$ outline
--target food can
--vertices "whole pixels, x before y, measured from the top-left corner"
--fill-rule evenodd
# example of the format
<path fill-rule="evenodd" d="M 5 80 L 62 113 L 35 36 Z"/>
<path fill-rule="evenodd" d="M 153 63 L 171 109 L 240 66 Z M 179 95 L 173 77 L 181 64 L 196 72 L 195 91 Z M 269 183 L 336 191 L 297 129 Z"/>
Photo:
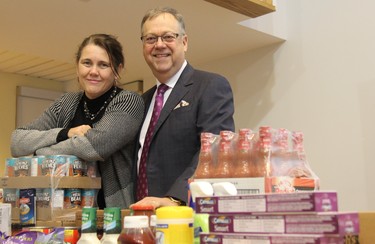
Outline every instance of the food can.
<path fill-rule="evenodd" d="M 19 207 L 19 190 L 14 188 L 4 188 L 3 191 L 3 202 L 6 203 L 10 203 L 13 209 L 14 208 Z"/>
<path fill-rule="evenodd" d="M 193 243 L 194 239 L 193 216 L 193 209 L 189 207 L 185 206 L 168 206 L 156 209 L 156 219 L 157 217 L 156 226 L 156 244 L 172 244 L 176 243 L 183 244 L 189 244 Z"/>
<path fill-rule="evenodd" d="M 45 156 L 36 156 L 32 157 L 32 176 L 40 176 L 42 175 L 41 171 L 41 167 L 43 162 L 45 158 Z"/>
<path fill-rule="evenodd" d="M 64 230 L 64 244 L 76 244 L 78 242 L 80 235 L 78 229 L 79 228 L 73 227 L 65 227 Z"/>
<path fill-rule="evenodd" d="M 13 177 L 15 176 L 14 171 L 15 166 L 17 161 L 18 161 L 18 158 L 6 158 L 5 177 L 6 176 Z"/>
<path fill-rule="evenodd" d="M 42 176 L 66 176 L 68 172 L 69 165 L 69 161 L 67 156 L 65 155 L 49 155 L 44 157 L 44 159 L 41 166 L 41 172 Z"/>
<path fill-rule="evenodd" d="M 78 176 L 83 176 L 85 172 L 85 165 L 83 161 L 79 158 L 75 156 L 71 155 L 70 155 L 68 156 L 67 156 L 69 164 L 69 176 L 80 177 Z"/>
<path fill-rule="evenodd" d="M 51 188 L 37 188 L 36 191 L 36 206 L 42 208 L 47 208 L 51 207 L 51 196 L 52 192 Z"/>
<path fill-rule="evenodd" d="M 14 176 L 19 177 L 27 176 L 31 176 L 31 157 L 20 157 L 16 162 L 15 160 L 14 171 Z"/>
<path fill-rule="evenodd" d="M 81 208 L 81 204 L 82 198 L 81 193 L 81 189 L 75 188 L 69 188 L 64 191 L 64 209 L 77 209 Z"/>
<path fill-rule="evenodd" d="M 98 177 L 97 166 L 96 162 L 85 162 L 86 167 L 85 168 L 85 176 L 91 177 L 93 178 Z"/>
<path fill-rule="evenodd" d="M 96 203 L 97 190 L 95 189 L 82 189 L 81 192 L 82 197 L 81 206 L 84 207 L 96 207 L 97 204 Z"/>

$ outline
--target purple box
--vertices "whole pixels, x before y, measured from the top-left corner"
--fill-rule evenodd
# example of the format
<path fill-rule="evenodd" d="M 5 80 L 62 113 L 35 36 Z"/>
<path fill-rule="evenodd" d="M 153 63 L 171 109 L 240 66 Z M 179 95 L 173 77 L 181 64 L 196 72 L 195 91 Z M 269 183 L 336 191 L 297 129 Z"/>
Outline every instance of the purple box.
<path fill-rule="evenodd" d="M 333 212 L 329 213 L 303 214 L 277 215 L 279 214 L 242 215 L 209 215 L 209 231 L 215 233 L 231 233 L 254 234 L 264 234 L 268 233 L 281 234 L 285 233 L 288 234 L 341 234 L 339 235 L 355 234 L 359 234 L 359 217 L 358 213 L 340 213 Z"/>
<path fill-rule="evenodd" d="M 200 244 L 213 244 L 236 243 L 258 243 L 281 244 L 291 243 L 306 244 L 351 244 L 358 243 L 358 236 L 341 236 L 337 235 L 333 236 L 313 235 L 291 235 L 285 234 L 281 235 L 273 234 L 262 235 L 242 234 L 231 234 L 209 233 L 200 233 Z"/>
<path fill-rule="evenodd" d="M 207 197 L 196 197 L 196 212 L 199 213 L 222 214 L 257 213 L 296 212 L 319 212 L 338 211 L 338 204 L 337 193 L 332 191 L 319 191 L 315 192 L 306 192 L 284 193 L 277 193 L 255 194 L 247 195 L 229 196 Z"/>

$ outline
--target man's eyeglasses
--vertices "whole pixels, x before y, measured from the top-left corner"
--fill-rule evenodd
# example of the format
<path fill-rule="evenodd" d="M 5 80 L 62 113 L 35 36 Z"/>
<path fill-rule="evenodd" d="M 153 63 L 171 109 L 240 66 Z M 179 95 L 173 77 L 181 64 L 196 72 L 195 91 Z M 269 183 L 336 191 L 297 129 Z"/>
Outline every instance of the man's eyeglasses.
<path fill-rule="evenodd" d="M 157 39 L 161 38 L 162 42 L 167 43 L 171 43 L 175 41 L 177 37 L 181 35 L 177 33 L 166 33 L 161 36 L 153 35 L 152 34 L 146 35 L 141 37 L 141 40 L 146 44 L 154 44 L 159 40 Z"/>

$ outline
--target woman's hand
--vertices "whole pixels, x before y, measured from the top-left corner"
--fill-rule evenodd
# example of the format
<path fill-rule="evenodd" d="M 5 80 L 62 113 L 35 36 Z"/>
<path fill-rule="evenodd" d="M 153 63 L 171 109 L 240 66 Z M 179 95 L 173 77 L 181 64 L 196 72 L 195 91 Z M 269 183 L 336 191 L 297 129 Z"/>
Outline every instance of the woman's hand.
<path fill-rule="evenodd" d="M 75 136 L 85 136 L 85 135 L 91 128 L 91 126 L 87 125 L 81 125 L 70 129 L 68 133 L 68 137 L 71 138 Z"/>

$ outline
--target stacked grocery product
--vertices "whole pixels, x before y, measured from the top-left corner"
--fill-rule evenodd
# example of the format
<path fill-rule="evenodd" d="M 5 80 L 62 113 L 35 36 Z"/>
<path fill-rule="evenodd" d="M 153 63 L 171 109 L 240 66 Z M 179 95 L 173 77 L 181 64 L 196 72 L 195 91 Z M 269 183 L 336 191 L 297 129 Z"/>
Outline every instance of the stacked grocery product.
<path fill-rule="evenodd" d="M 344 213 L 338 211 L 337 193 L 333 191 L 319 191 L 319 179 L 309 166 L 303 144 L 303 133 L 284 129 L 277 129 L 262 125 L 257 132 L 250 129 L 240 129 L 238 133 L 222 130 L 218 136 L 211 133 L 201 133 L 201 148 L 198 165 L 195 174 L 190 180 L 190 205 L 194 207 L 197 215 L 207 214 L 208 231 L 200 233 L 200 244 L 213 243 L 219 244 L 232 242 L 247 243 L 254 241 L 266 243 L 357 243 L 359 232 L 359 216 L 356 212 Z M 206 185 L 197 183 L 210 183 Z"/>
<path fill-rule="evenodd" d="M 200 197 L 196 197 L 196 213 L 200 214 L 203 213 L 209 214 L 209 233 L 201 233 L 200 240 L 202 244 L 209 243 L 224 243 L 227 241 L 242 240 L 253 241 L 258 240 L 271 241 L 269 243 L 345 243 L 357 243 L 359 232 L 359 215 L 355 212 L 339 212 L 338 208 L 337 193 L 333 191 L 312 191 L 308 192 L 281 193 L 270 193 L 249 195 Z"/>
<path fill-rule="evenodd" d="M 239 194 L 245 194 L 271 192 L 293 192 L 301 190 L 315 190 L 319 189 L 319 179 L 311 169 L 307 160 L 303 144 L 303 133 L 298 131 L 290 131 L 286 129 L 277 129 L 266 126 L 261 126 L 257 132 L 246 128 L 240 129 L 238 133 L 227 131 L 221 131 L 219 135 L 215 135 L 211 133 L 201 133 L 201 149 L 198 166 L 194 175 L 190 181 L 203 181 L 216 182 L 229 181 L 235 184 Z"/>
<path fill-rule="evenodd" d="M 101 181 L 100 177 L 96 177 L 96 168 L 95 164 L 84 161 L 75 156 L 69 155 L 52 155 L 48 156 L 35 156 L 15 158 L 8 158 L 5 163 L 6 165 L 5 177 L 1 177 L 1 186 L 3 190 L 3 202 L 11 204 L 12 208 L 12 224 L 21 228 L 27 226 L 63 226 L 75 223 L 75 215 L 76 211 L 84 207 L 92 207 L 96 206 L 96 197 L 97 191 L 101 186 Z"/>

